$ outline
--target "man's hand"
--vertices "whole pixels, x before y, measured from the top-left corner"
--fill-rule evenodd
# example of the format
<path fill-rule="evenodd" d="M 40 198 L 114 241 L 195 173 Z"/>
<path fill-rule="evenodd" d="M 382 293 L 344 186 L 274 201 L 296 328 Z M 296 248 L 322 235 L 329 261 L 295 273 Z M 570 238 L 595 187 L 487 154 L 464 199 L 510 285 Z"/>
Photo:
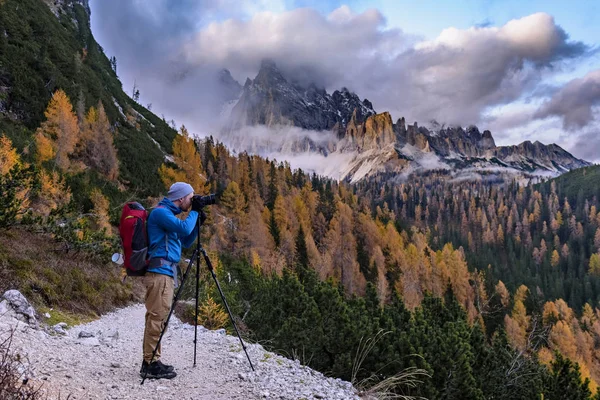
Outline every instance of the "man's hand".
<path fill-rule="evenodd" d="M 204 205 L 201 199 L 201 196 L 194 196 L 192 199 L 192 210 L 200 213 L 202 210 L 203 205 Z"/>

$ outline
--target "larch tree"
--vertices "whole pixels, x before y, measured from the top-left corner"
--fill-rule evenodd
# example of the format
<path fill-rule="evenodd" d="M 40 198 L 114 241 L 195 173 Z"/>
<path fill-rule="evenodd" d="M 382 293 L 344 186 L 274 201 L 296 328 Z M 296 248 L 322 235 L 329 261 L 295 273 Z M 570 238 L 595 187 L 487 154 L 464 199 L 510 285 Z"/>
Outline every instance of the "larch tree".
<path fill-rule="evenodd" d="M 235 181 L 230 182 L 220 199 L 220 203 L 225 210 L 227 220 L 225 224 L 227 231 L 227 239 L 229 243 L 231 252 L 235 254 L 236 248 L 236 244 L 239 240 L 238 234 L 245 216 L 246 202 L 244 197 L 238 185 Z"/>
<path fill-rule="evenodd" d="M 112 236 L 110 220 L 109 213 L 109 201 L 102 193 L 99 189 L 95 188 L 92 191 L 90 195 L 90 199 L 93 205 L 93 220 L 96 230 L 105 230 L 106 236 Z"/>
<path fill-rule="evenodd" d="M 182 126 L 179 133 L 173 141 L 173 155 L 175 164 L 177 165 L 177 169 L 171 167 L 164 164 L 159 168 L 159 174 L 163 182 L 167 188 L 177 181 L 184 181 L 190 184 L 194 189 L 196 194 L 206 194 L 206 175 L 202 167 L 202 162 L 194 141 L 190 136 L 186 128 Z"/>
<path fill-rule="evenodd" d="M 59 89 L 54 94 L 48 105 L 45 114 L 46 119 L 36 133 L 36 143 L 38 146 L 38 160 L 44 161 L 55 155 L 55 160 L 56 164 L 62 171 L 66 171 L 70 166 L 70 156 L 74 151 L 79 135 L 79 125 L 71 103 L 65 92 Z M 39 148 L 40 145 L 44 147 L 51 145 L 52 150 L 45 148 Z"/>
<path fill-rule="evenodd" d="M 352 210 L 348 205 L 341 202 L 337 202 L 335 214 L 330 223 L 328 232 L 325 239 L 328 257 L 327 261 L 331 267 L 331 272 L 334 278 L 339 279 L 346 290 L 348 294 L 362 294 L 365 288 L 366 282 L 360 271 L 357 261 L 356 240 L 353 233 L 353 225 Z"/>
<path fill-rule="evenodd" d="M 25 171 L 26 166 L 21 163 L 20 157 L 12 144 L 11 140 L 4 135 L 0 135 L 0 227 L 10 226 L 17 220 L 18 214 L 29 207 L 29 195 L 31 191 L 31 175 Z"/>
<path fill-rule="evenodd" d="M 39 194 L 33 203 L 33 209 L 38 213 L 45 216 L 49 215 L 51 211 L 66 205 L 70 202 L 72 194 L 70 189 L 64 180 L 57 171 L 50 171 L 42 170 L 39 175 L 40 187 Z"/>
<path fill-rule="evenodd" d="M 83 130 L 78 148 L 79 148 L 85 164 L 95 169 L 110 180 L 115 181 L 118 177 L 119 166 L 116 148 L 114 146 L 110 123 L 101 102 L 100 101 L 97 108 L 91 107 L 88 111 L 84 120 Z"/>
<path fill-rule="evenodd" d="M 8 174 L 14 166 L 20 163 L 20 158 L 16 150 L 12 145 L 11 140 L 3 134 L 0 137 L 0 177 Z"/>
<path fill-rule="evenodd" d="M 500 280 L 495 287 L 495 293 L 500 297 L 500 301 L 503 306 L 506 307 L 508 306 L 510 299 L 510 294 L 504 283 Z"/>
<path fill-rule="evenodd" d="M 552 251 L 551 260 L 551 265 L 554 267 L 558 266 L 558 265 L 560 261 L 560 257 L 558 252 L 556 249 Z"/>
<path fill-rule="evenodd" d="M 589 262 L 589 273 L 595 276 L 600 276 L 600 255 L 597 253 L 595 253 L 591 255 Z"/>

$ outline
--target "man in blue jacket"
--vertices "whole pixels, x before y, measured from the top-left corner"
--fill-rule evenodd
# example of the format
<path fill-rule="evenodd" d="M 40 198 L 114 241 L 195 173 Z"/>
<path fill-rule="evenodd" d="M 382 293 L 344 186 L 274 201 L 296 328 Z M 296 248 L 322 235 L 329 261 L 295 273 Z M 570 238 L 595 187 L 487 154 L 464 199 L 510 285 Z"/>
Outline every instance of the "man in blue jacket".
<path fill-rule="evenodd" d="M 151 357 L 157 344 L 171 306 L 177 277 L 177 267 L 181 257 L 182 247 L 190 247 L 198 236 L 197 223 L 200 214 L 200 223 L 204 222 L 204 215 L 202 211 L 192 206 L 194 191 L 191 185 L 183 182 L 176 182 L 170 188 L 166 196 L 150 214 L 147 222 L 150 263 L 144 278 L 144 284 L 146 288 L 145 305 L 147 311 L 145 315 L 145 328 L 143 340 L 143 361 L 140 373 L 148 378 L 161 379 L 173 379 L 176 375 L 174 368 L 161 362 L 161 346 L 158 347 L 154 358 Z M 179 213 L 189 211 L 188 216 L 183 220 L 176 217 Z"/>

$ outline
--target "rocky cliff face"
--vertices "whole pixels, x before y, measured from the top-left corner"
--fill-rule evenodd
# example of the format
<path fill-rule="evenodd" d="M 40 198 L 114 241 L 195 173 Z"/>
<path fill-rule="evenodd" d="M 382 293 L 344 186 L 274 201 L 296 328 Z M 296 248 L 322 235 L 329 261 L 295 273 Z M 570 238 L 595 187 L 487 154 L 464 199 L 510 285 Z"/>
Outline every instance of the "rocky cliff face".
<path fill-rule="evenodd" d="M 375 113 L 369 100 L 361 101 L 356 94 L 350 92 L 345 88 L 330 95 L 325 90 L 312 85 L 305 87 L 293 84 L 284 77 L 273 61 L 265 60 L 262 64 L 258 74 L 254 80 L 247 79 L 239 101 L 233 108 L 229 127 L 233 129 L 249 125 L 289 125 L 311 130 L 333 130 L 342 132 L 356 110 L 355 120 L 362 122 L 370 115 Z"/>
<path fill-rule="evenodd" d="M 272 61 L 264 61 L 255 80 L 247 79 L 240 96 L 231 113 L 231 118 L 225 135 L 237 150 L 298 153 L 312 151 L 327 155 L 333 153 L 356 153 L 350 164 L 339 167 L 345 172 L 338 175 L 354 181 L 378 172 L 399 173 L 409 170 L 432 169 L 487 171 L 500 169 L 512 173 L 525 173 L 558 174 L 572 169 L 590 165 L 586 161 L 580 160 L 555 144 L 547 145 L 527 141 L 515 146 L 497 147 L 490 130 L 480 131 L 478 127 L 443 126 L 432 120 L 427 128 L 416 124 L 408 125 L 403 117 L 393 123 L 391 115 L 387 112 L 377 114 L 368 100 L 361 101 L 359 97 L 345 88 L 330 95 L 324 90 L 312 85 L 303 87 L 288 80 Z M 258 126 L 279 127 L 276 136 L 286 136 L 280 126 L 310 130 L 310 134 L 302 135 L 298 129 L 288 137 L 268 138 L 267 145 L 263 145 L 255 133 Z M 249 132 L 254 132 L 249 139 Z"/>
<path fill-rule="evenodd" d="M 346 126 L 343 134 L 341 143 L 339 147 L 347 150 L 356 150 L 360 152 L 372 149 L 381 149 L 386 147 L 391 144 L 395 143 L 395 136 L 393 124 L 391 116 L 388 112 L 368 116 L 362 124 L 357 116 L 357 111 L 355 111 Z"/>

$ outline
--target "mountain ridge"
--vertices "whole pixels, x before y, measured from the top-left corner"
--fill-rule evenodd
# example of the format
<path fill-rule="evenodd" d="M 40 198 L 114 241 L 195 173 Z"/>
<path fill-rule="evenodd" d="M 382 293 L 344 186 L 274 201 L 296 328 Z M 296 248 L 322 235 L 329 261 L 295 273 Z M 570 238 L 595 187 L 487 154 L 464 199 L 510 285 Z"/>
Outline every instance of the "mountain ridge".
<path fill-rule="evenodd" d="M 409 168 L 418 170 L 429 168 L 415 159 L 437 157 L 436 167 L 460 170 L 475 168 L 500 168 L 509 173 L 522 173 L 544 175 L 558 175 L 570 170 L 591 165 L 589 162 L 577 158 L 556 144 L 545 145 L 538 141 L 532 142 L 528 140 L 516 145 L 497 146 L 490 130 L 481 132 L 477 126 L 471 125 L 464 129 L 460 126 L 445 126 L 431 120 L 432 130 L 414 123 L 408 126 L 403 116 L 394 123 L 388 111 L 377 113 L 367 98 L 361 101 L 358 95 L 344 88 L 329 95 L 325 89 L 319 89 L 313 85 L 303 87 L 288 80 L 272 60 L 264 60 L 255 79 L 247 79 L 237 102 L 232 109 L 228 125 L 224 130 L 223 138 L 240 150 L 257 151 L 252 148 L 243 148 L 244 126 L 264 126 L 268 128 L 291 126 L 307 130 L 334 134 L 320 144 L 312 138 L 295 138 L 279 147 L 269 148 L 271 152 L 280 151 L 284 148 L 300 151 L 310 150 L 326 156 L 333 152 L 346 153 L 355 151 L 354 165 L 342 177 L 354 182 L 366 176 L 385 171 L 405 172 Z M 350 171 L 364 169 L 365 163 L 371 163 L 370 168 L 360 175 Z M 391 145 L 397 151 L 375 154 Z M 413 146 L 422 154 L 415 154 Z"/>

